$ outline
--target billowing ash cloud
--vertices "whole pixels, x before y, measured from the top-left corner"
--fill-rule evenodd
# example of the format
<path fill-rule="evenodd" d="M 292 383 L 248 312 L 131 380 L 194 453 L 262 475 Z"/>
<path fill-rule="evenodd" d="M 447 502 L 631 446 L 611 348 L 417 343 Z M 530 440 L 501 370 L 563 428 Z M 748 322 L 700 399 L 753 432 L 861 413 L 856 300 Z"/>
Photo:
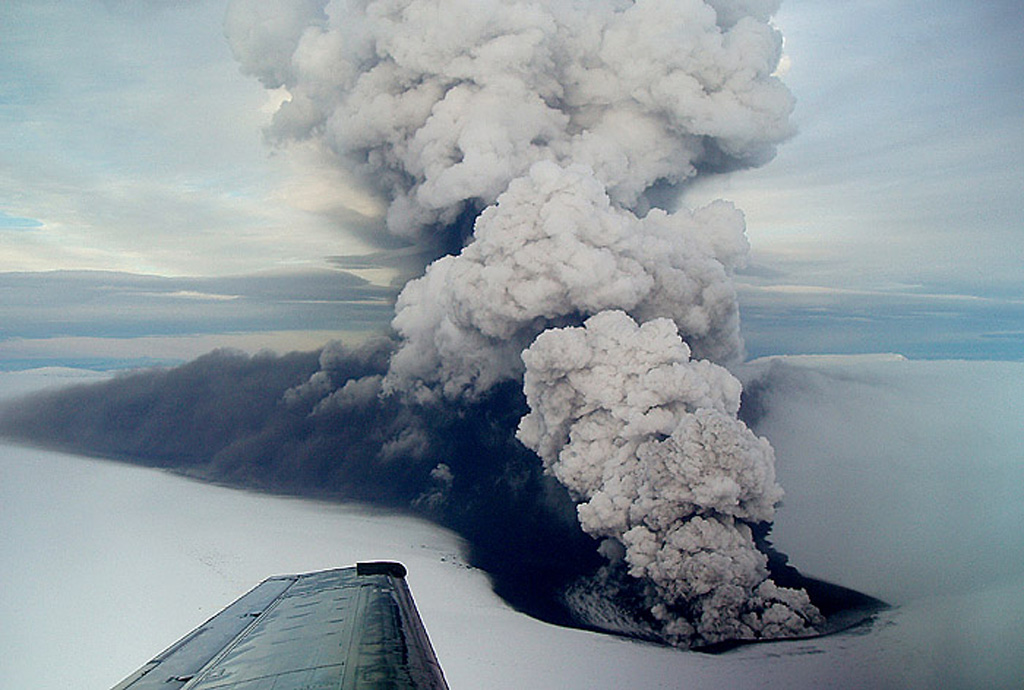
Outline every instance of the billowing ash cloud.
<path fill-rule="evenodd" d="M 521 376 L 520 353 L 545 327 L 609 309 L 624 309 L 640 319 L 668 317 L 676 322 L 697 350 L 722 360 L 736 356 L 740 348 L 735 295 L 727 273 L 746 253 L 742 216 L 728 204 L 718 203 L 693 213 L 682 211 L 670 214 L 655 208 L 642 219 L 614 204 L 589 168 L 544 162 L 535 164 L 477 218 L 473 240 L 458 256 L 446 256 L 429 266 L 424 277 L 410 282 L 400 294 L 393 324 L 404 342 L 392 362 L 388 383 L 399 390 L 433 385 L 449 397 L 478 393 L 498 381 Z"/>
<path fill-rule="evenodd" d="M 349 163 L 357 163 L 392 198 L 387 221 L 392 232 L 415 237 L 452 222 L 468 200 L 488 206 L 538 160 L 589 165 L 617 205 L 644 210 L 646 191 L 657 182 L 681 183 L 702 167 L 764 162 L 789 131 L 790 93 L 771 75 L 778 62 L 782 39 L 766 21 L 777 3 L 749 1 L 650 0 L 636 3 L 613 0 L 542 2 L 460 0 L 350 1 L 235 0 L 227 15 L 226 34 L 244 70 L 272 88 L 284 86 L 292 96 L 276 114 L 270 133 L 276 140 L 315 138 Z"/>
<path fill-rule="evenodd" d="M 518 435 L 576 500 L 582 530 L 603 540 L 602 553 L 638 581 L 657 635 L 681 644 L 790 635 L 812 627 L 820 617 L 803 592 L 773 585 L 750 526 L 770 521 L 782 491 L 774 481 L 772 450 L 736 419 L 741 386 L 721 365 L 739 360 L 743 351 L 731 274 L 748 252 L 742 215 L 725 201 L 695 210 L 654 207 L 699 173 L 765 163 L 790 130 L 791 95 L 773 75 L 781 53 L 781 38 L 769 21 L 778 4 L 769 0 L 507 0 L 234 0 L 225 31 L 243 70 L 290 94 L 275 116 L 268 135 L 277 142 L 310 140 L 388 198 L 387 231 L 443 254 L 401 292 L 392 324 L 399 338 L 385 374 L 357 380 L 337 381 L 327 367 L 291 396 L 321 396 L 315 411 L 363 405 L 378 395 L 426 406 L 476 405 L 500 384 L 524 378 L 528 411 Z M 394 457 L 420 458 L 427 455 L 420 431 L 410 428 Z M 435 466 L 435 505 L 458 476 L 449 465 Z"/>
<path fill-rule="evenodd" d="M 775 481 L 773 452 L 767 441 L 754 435 L 737 417 L 741 385 L 726 369 L 705 360 L 693 361 L 672 320 L 658 319 L 639 325 L 621 311 L 605 311 L 587 320 L 583 327 L 544 331 L 522 356 L 526 363 L 525 390 L 531 412 L 521 420 L 518 437 L 541 456 L 547 468 L 577 499 L 580 524 L 589 535 L 607 540 L 601 547 L 609 557 L 623 559 L 630 574 L 651 584 L 647 600 L 655 617 L 663 623 L 662 635 L 677 643 L 788 636 L 802 633 L 822 619 L 805 592 L 777 587 L 768 579 L 767 556 L 757 550 L 749 524 L 770 521 L 783 491 Z"/>

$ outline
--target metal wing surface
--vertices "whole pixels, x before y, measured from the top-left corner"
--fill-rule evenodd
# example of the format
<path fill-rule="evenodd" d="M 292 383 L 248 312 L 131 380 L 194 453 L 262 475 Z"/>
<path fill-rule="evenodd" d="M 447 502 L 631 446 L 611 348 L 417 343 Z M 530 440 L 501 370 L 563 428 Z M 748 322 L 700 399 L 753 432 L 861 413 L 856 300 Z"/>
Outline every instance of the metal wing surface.
<path fill-rule="evenodd" d="M 269 578 L 125 679 L 112 690 L 447 690 L 447 686 L 405 579 L 406 570 L 400 563 L 376 562 L 345 568 Z"/>

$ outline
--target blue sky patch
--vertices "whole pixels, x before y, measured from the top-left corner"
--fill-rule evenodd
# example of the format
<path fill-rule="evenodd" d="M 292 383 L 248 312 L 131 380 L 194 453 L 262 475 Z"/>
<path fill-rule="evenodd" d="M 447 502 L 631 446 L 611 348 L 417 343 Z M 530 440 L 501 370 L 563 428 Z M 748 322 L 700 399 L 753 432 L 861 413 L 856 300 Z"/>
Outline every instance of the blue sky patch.
<path fill-rule="evenodd" d="M 35 219 L 8 215 L 0 210 L 0 229 L 27 230 L 43 227 L 43 223 Z"/>

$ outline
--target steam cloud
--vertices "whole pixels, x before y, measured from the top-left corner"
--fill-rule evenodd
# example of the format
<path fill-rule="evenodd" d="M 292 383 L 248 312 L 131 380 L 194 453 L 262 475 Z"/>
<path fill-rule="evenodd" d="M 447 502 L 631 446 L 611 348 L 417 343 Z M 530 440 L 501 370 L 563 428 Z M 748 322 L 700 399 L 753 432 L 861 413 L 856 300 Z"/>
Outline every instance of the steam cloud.
<path fill-rule="evenodd" d="M 428 247 L 455 247 L 402 289 L 392 325 L 400 339 L 384 376 L 333 384 L 325 369 L 300 390 L 323 397 L 318 407 L 355 404 L 379 393 L 425 404 L 471 404 L 502 383 L 523 378 L 529 409 L 518 435 L 577 501 L 581 529 L 603 540 L 601 552 L 641 582 L 658 635 L 679 644 L 793 635 L 810 630 L 821 618 L 803 591 L 779 588 L 769 579 L 766 556 L 757 549 L 750 525 L 770 521 L 782 491 L 775 482 L 772 449 L 736 418 L 741 386 L 722 366 L 743 356 L 732 273 L 748 252 L 742 215 L 725 201 L 694 210 L 656 207 L 700 172 L 763 164 L 790 132 L 791 95 L 773 75 L 781 54 L 781 38 L 769 21 L 778 4 L 770 0 L 569 0 L 541 2 L 460 0 L 292 1 L 234 0 L 225 30 L 244 71 L 289 94 L 268 131 L 274 141 L 311 140 L 348 169 L 359 170 L 388 200 L 387 231 Z M 451 467 L 438 465 L 431 475 L 442 484 L 454 481 Z"/>

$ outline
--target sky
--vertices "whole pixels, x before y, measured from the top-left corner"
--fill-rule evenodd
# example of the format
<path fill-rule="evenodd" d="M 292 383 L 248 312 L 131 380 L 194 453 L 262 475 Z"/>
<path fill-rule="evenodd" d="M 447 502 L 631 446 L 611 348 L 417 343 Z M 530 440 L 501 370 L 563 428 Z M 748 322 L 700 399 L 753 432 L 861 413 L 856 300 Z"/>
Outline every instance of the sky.
<path fill-rule="evenodd" d="M 0 281 L 0 370 L 58 363 L 102 367 L 187 359 L 217 346 L 304 350 L 388 323 L 396 267 L 371 257 L 379 249 L 364 238 L 379 224 L 384 205 L 301 146 L 274 150 L 260 134 L 282 97 L 240 72 L 223 35 L 226 0 L 86 1 L 72 3 L 13 0 L 0 11 Z M 684 197 L 693 206 L 723 196 L 745 210 L 752 260 L 738 277 L 747 354 L 897 352 L 915 358 L 1021 359 L 1024 355 L 1024 87 L 1024 50 L 1018 39 L 1024 20 L 1012 2 L 830 2 L 785 0 L 775 21 L 786 37 L 782 76 L 796 97 L 795 136 L 761 169 L 704 179 Z"/>

